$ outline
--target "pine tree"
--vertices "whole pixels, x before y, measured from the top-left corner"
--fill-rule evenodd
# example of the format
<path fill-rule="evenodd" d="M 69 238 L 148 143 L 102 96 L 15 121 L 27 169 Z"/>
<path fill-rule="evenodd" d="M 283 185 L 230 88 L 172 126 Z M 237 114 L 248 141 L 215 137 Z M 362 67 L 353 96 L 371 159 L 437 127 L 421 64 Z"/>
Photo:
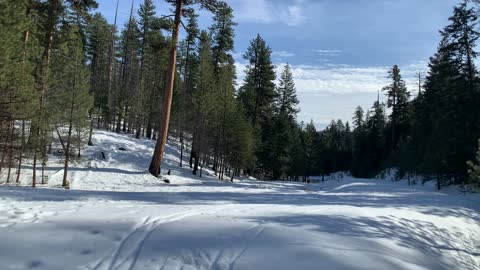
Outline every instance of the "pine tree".
<path fill-rule="evenodd" d="M 219 117 L 218 126 L 213 129 L 217 132 L 213 134 L 216 142 L 214 146 L 215 157 L 214 158 L 214 170 L 216 175 L 219 168 L 220 170 L 219 178 L 223 179 L 225 167 L 225 157 L 227 149 L 226 138 L 226 133 L 227 117 L 228 111 L 232 105 L 233 101 L 235 78 L 235 73 L 234 62 L 232 54 L 234 46 L 234 27 L 236 24 L 233 20 L 233 9 L 224 2 L 219 2 L 213 17 L 213 25 L 209 28 L 212 39 L 212 52 L 214 60 L 215 74 L 219 92 L 220 103 L 220 107 L 217 112 Z"/>
<path fill-rule="evenodd" d="M 277 91 L 276 100 L 276 106 L 279 110 L 279 114 L 284 115 L 290 117 L 294 117 L 299 111 L 297 107 L 299 103 L 296 94 L 295 84 L 293 78 L 290 65 L 286 64 L 280 78 L 279 85 L 276 90 Z"/>
<path fill-rule="evenodd" d="M 364 122 L 364 111 L 362 107 L 361 106 L 357 106 L 357 107 L 354 114 L 353 121 L 354 127 L 355 129 L 359 129 L 363 128 Z"/>
<path fill-rule="evenodd" d="M 196 114 L 196 119 L 195 136 L 194 138 L 195 142 L 193 151 L 195 162 L 193 173 L 195 176 L 198 170 L 201 154 L 207 149 L 208 145 L 207 131 L 210 124 L 208 120 L 213 118 L 212 115 L 215 116 L 214 112 L 216 108 L 215 103 L 215 98 L 216 86 L 214 76 L 214 72 L 213 57 L 211 49 L 211 41 L 209 35 L 204 31 L 202 31 L 200 36 L 199 53 L 198 83 L 196 91 L 196 98 L 194 102 L 194 106 Z"/>
<path fill-rule="evenodd" d="M 179 111 L 178 120 L 179 122 L 178 127 L 180 131 L 181 152 L 180 159 L 180 166 L 182 167 L 184 147 L 184 133 L 187 126 L 188 119 L 194 118 L 186 113 L 186 112 L 190 111 L 186 109 L 191 107 L 193 98 L 192 94 L 195 87 L 195 81 L 196 65 L 198 60 L 195 54 L 195 49 L 197 37 L 199 34 L 197 19 L 198 16 L 192 11 L 188 16 L 187 33 L 187 37 L 186 37 L 182 47 L 180 61 L 180 69 L 183 74 L 183 81 L 178 96 L 178 103 Z M 193 134 L 196 131 L 191 128 Z M 190 126 L 192 125 L 190 120 Z"/>
<path fill-rule="evenodd" d="M 110 41 L 109 36 L 111 31 L 110 26 L 104 17 L 100 13 L 96 13 L 89 22 L 86 30 L 87 36 L 87 42 L 86 47 L 91 76 L 90 77 L 90 92 L 94 98 L 94 110 L 90 112 L 91 124 L 88 144 L 93 146 L 92 137 L 95 116 L 97 119 L 97 123 L 99 123 L 102 116 L 104 119 L 108 118 L 108 72 L 109 51 Z"/>
<path fill-rule="evenodd" d="M 250 45 L 244 55 L 244 57 L 248 62 L 244 84 L 239 91 L 239 96 L 246 111 L 246 113 L 252 124 L 256 128 L 258 123 L 261 125 L 266 123 L 273 114 L 275 94 L 275 86 L 274 81 L 276 77 L 274 67 L 271 60 L 271 56 L 272 50 L 267 46 L 265 41 L 258 34 L 255 39 L 251 41 Z"/>
<path fill-rule="evenodd" d="M 293 152 L 295 150 L 290 147 L 293 144 L 296 125 L 295 122 L 298 111 L 297 106 L 299 102 L 296 96 L 296 91 L 292 73 L 289 65 L 287 64 L 282 72 L 279 85 L 276 89 L 275 101 L 274 99 L 276 113 L 272 120 L 274 124 L 272 137 L 267 140 L 267 144 L 272 142 L 273 146 L 268 147 L 272 149 L 270 160 L 272 160 L 273 179 L 286 178 L 289 171 Z"/>
<path fill-rule="evenodd" d="M 274 139 L 273 135 L 275 131 L 272 125 L 273 124 L 271 120 L 274 115 L 275 109 L 275 100 L 276 94 L 274 81 L 276 76 L 274 70 L 274 66 L 271 61 L 271 49 L 267 46 L 265 41 L 258 35 L 251 43 L 244 56 L 248 62 L 244 84 L 239 91 L 239 98 L 245 110 L 246 115 L 255 131 L 256 135 L 256 147 L 257 165 L 260 173 L 265 174 L 265 178 L 271 178 L 274 165 L 270 159 L 275 142 L 270 140 Z"/>
<path fill-rule="evenodd" d="M 390 116 L 391 139 L 391 143 L 392 149 L 396 149 L 398 145 L 398 141 L 406 135 L 408 127 L 408 105 L 410 93 L 407 90 L 405 83 L 400 74 L 400 70 L 396 64 L 388 73 L 388 78 L 393 82 L 382 90 L 387 92 L 386 94 L 388 98 L 387 104 L 388 108 L 392 108 L 392 112 Z"/>
<path fill-rule="evenodd" d="M 69 189 L 68 174 L 69 163 L 74 145 L 81 145 L 81 140 L 81 136 L 77 137 L 80 140 L 75 143 L 74 130 L 78 130 L 80 135 L 82 130 L 89 126 L 87 119 L 88 113 L 93 105 L 93 100 L 89 92 L 89 72 L 86 63 L 82 34 L 83 30 L 79 19 L 84 9 L 80 6 L 73 5 L 71 9 L 71 22 L 66 22 L 62 27 L 61 31 L 62 41 L 54 48 L 53 55 L 52 75 L 51 84 L 52 94 L 47 101 L 55 123 L 54 124 L 56 128 L 64 149 L 64 172 L 62 186 Z M 59 126 L 65 126 L 60 130 Z"/>
<path fill-rule="evenodd" d="M 375 175 L 380 171 L 385 155 L 385 140 L 384 131 L 386 124 L 384 104 L 383 104 L 378 101 L 376 101 L 371 109 L 370 114 L 366 123 L 366 128 L 367 136 L 366 147 L 367 151 L 366 151 L 368 163 L 365 169 L 369 176 L 371 177 Z"/>
<path fill-rule="evenodd" d="M 212 50 L 214 59 L 215 66 L 215 70 L 216 74 L 219 74 L 219 70 L 222 65 L 226 63 L 233 63 L 233 58 L 231 54 L 234 48 L 234 28 L 237 24 L 233 20 L 233 11 L 231 7 L 224 1 L 219 2 L 213 17 L 213 24 L 210 28 L 210 30 L 213 42 Z"/>

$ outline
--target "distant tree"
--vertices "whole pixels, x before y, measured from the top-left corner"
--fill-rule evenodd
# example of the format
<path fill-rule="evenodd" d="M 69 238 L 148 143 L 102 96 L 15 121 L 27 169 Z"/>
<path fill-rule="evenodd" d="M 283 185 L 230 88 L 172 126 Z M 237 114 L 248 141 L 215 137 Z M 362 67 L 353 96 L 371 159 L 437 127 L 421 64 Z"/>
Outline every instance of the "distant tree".
<path fill-rule="evenodd" d="M 295 85 L 290 65 L 286 64 L 280 78 L 278 87 L 276 89 L 277 92 L 275 101 L 277 110 L 278 109 L 278 114 L 294 118 L 299 111 L 297 107 L 299 103 L 296 93 Z"/>
<path fill-rule="evenodd" d="M 397 148 L 398 140 L 406 135 L 408 130 L 408 105 L 410 93 L 407 90 L 405 83 L 401 76 L 400 70 L 396 64 L 388 73 L 388 78 L 392 81 L 391 84 L 383 88 L 383 91 L 385 91 L 388 98 L 387 104 L 388 108 L 392 108 L 392 112 L 390 116 L 391 124 L 390 122 L 391 134 L 391 143 L 392 149 Z"/>
<path fill-rule="evenodd" d="M 362 107 L 361 106 L 357 106 L 357 107 L 354 114 L 353 121 L 354 127 L 355 129 L 359 129 L 363 128 L 364 122 L 364 111 Z"/>

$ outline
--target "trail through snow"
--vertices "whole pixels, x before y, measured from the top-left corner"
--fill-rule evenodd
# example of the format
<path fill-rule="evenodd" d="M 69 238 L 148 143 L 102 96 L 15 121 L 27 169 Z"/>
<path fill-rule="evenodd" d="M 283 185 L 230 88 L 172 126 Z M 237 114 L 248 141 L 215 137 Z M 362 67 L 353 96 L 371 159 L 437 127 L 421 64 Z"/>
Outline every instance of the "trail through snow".
<path fill-rule="evenodd" d="M 70 177 L 72 190 L 58 189 L 63 173 L 61 163 L 53 161 L 46 170 L 50 180 L 48 185 L 34 190 L 28 187 L 0 185 L 0 270 L 27 269 L 61 270 L 70 269 L 95 270 L 179 270 L 290 269 L 439 269 L 480 269 L 480 199 L 478 195 L 463 195 L 457 192 L 435 193 L 432 185 L 408 187 L 404 182 L 349 178 L 312 184 L 281 182 L 262 182 L 245 179 L 230 184 L 216 180 L 208 169 L 203 178 L 194 177 L 188 168 L 178 166 L 179 149 L 176 142 L 171 142 L 166 152 L 163 172 L 171 170 L 170 185 L 148 175 L 147 169 L 154 142 L 96 130 L 94 138 L 95 146 L 85 149 L 83 160 L 72 166 Z M 27 186 L 29 176 L 26 172 L 21 182 Z M 101 151 L 107 155 L 104 161 Z"/>

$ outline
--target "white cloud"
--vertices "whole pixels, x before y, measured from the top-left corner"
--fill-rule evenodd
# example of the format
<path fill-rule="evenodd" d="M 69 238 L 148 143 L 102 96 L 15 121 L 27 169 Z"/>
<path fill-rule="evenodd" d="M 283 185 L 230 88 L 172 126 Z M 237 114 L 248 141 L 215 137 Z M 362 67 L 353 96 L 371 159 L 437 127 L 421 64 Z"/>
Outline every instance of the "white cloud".
<path fill-rule="evenodd" d="M 282 58 L 289 58 L 295 56 L 295 54 L 287 51 L 273 51 L 272 54 L 272 56 L 276 56 Z"/>
<path fill-rule="evenodd" d="M 342 50 L 326 50 L 318 49 L 320 50 L 316 50 L 314 51 L 322 54 L 340 53 L 342 52 Z"/>
<path fill-rule="evenodd" d="M 266 24 L 283 23 L 289 26 L 301 26 L 305 21 L 303 0 L 295 0 L 288 3 L 279 3 L 273 0 L 232 0 L 230 4 L 234 7 L 235 17 L 238 22 L 249 22 Z"/>
<path fill-rule="evenodd" d="M 389 79 L 387 79 L 387 72 L 392 67 L 383 66 L 361 67 L 357 67 L 346 65 L 323 64 L 325 65 L 292 65 L 292 71 L 298 93 L 311 94 L 339 94 L 362 93 L 375 93 L 380 90 L 385 86 L 389 84 Z M 425 74 L 427 67 L 426 62 L 417 62 L 401 67 L 401 73 L 406 83 L 409 90 L 415 95 L 418 88 L 416 73 L 419 71 Z M 246 65 L 241 63 L 236 63 L 238 79 L 237 83 L 240 86 L 243 82 Z M 285 63 L 281 63 L 276 66 L 277 79 L 279 77 L 284 67 Z"/>
<path fill-rule="evenodd" d="M 342 52 L 342 50 L 328 50 L 318 49 L 320 50 L 315 50 L 313 51 L 324 57 L 334 57 L 339 56 Z"/>
<path fill-rule="evenodd" d="M 299 3 L 297 3 L 297 4 L 289 6 L 287 10 L 283 15 L 284 18 L 288 19 L 287 24 L 287 25 L 292 26 L 298 26 L 302 24 L 306 19 L 306 18 L 303 14 L 303 10 Z"/>

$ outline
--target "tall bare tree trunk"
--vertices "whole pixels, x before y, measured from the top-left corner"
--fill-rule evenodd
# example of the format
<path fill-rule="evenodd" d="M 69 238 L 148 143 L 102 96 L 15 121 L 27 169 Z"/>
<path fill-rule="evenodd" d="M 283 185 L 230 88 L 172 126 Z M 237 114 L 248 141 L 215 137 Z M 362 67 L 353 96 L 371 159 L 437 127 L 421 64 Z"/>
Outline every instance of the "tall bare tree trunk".
<path fill-rule="evenodd" d="M 167 82 L 165 90 L 166 91 L 165 95 L 162 115 L 160 123 L 160 128 L 159 137 L 156 144 L 154 155 L 153 155 L 149 170 L 152 175 L 158 177 L 160 173 L 160 167 L 167 141 L 169 124 L 174 84 L 177 50 L 180 27 L 182 12 L 183 0 L 176 0 L 175 22 L 175 27 L 172 36 L 172 42 L 170 51 Z"/>

